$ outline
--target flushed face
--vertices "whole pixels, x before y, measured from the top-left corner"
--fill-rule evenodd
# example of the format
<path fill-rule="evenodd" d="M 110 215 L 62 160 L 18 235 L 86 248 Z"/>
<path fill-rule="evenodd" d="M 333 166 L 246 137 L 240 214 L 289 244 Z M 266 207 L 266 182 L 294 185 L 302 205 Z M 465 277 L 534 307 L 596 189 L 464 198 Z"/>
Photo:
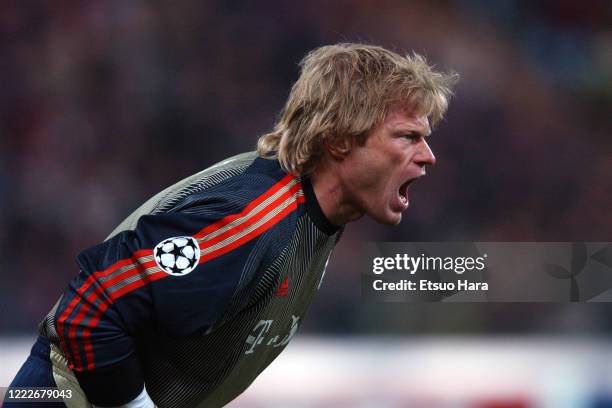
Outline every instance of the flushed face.
<path fill-rule="evenodd" d="M 435 157 L 425 139 L 431 132 L 429 122 L 426 116 L 415 114 L 396 106 L 391 108 L 384 121 L 369 134 L 363 147 L 355 143 L 344 159 L 341 168 L 341 175 L 345 197 L 355 208 L 358 213 L 367 214 L 377 222 L 394 225 L 401 221 L 403 212 L 409 207 L 409 188 L 411 183 L 425 174 L 425 166 L 435 164 Z"/>

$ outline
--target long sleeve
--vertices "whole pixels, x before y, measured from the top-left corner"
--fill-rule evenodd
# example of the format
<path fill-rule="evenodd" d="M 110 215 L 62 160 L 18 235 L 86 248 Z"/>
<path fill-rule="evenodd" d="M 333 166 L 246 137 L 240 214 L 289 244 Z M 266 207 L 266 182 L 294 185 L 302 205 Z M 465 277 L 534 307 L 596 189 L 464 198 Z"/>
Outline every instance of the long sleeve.
<path fill-rule="evenodd" d="M 141 216 L 134 229 L 120 232 L 98 245 L 83 251 L 77 258 L 80 271 L 63 294 L 54 318 L 60 345 L 88 398 L 92 403 L 103 406 L 121 405 L 137 397 L 144 386 L 138 358 L 138 342 L 146 338 L 147 332 L 180 337 L 206 333 L 222 317 L 238 288 L 248 287 L 266 261 L 266 232 L 294 211 L 303 200 L 299 183 L 292 177 L 288 176 L 255 195 L 244 204 L 238 204 L 225 193 L 210 193 L 207 198 L 174 212 Z"/>

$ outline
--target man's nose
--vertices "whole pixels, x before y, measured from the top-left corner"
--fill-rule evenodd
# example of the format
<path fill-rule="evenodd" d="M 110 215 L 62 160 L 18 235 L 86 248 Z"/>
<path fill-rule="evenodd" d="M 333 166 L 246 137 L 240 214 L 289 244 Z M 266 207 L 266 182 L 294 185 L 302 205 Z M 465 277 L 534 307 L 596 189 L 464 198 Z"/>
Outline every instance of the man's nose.
<path fill-rule="evenodd" d="M 429 165 L 433 165 L 437 162 L 434 154 L 427 142 L 423 139 L 422 145 L 418 154 L 416 162 L 421 166 Z"/>

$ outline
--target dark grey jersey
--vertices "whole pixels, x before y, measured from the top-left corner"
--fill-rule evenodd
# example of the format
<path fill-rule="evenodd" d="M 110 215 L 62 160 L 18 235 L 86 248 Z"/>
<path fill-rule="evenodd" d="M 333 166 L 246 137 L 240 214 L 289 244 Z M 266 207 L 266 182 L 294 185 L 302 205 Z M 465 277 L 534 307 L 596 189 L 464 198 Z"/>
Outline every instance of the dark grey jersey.
<path fill-rule="evenodd" d="M 164 407 L 221 407 L 245 390 L 294 337 L 321 282 L 333 248 L 342 230 L 330 224 L 322 213 L 308 179 L 294 177 L 283 172 L 277 161 L 259 158 L 251 152 L 227 160 L 182 181 L 154 196 L 119 225 L 104 243 L 79 255 L 80 273 L 41 325 L 41 333 L 52 340 L 51 355 L 57 386 L 74 389 L 78 395 L 84 395 L 73 374 L 110 370 L 130 358 L 138 358 L 147 391 L 157 406 Z M 177 252 L 177 245 L 194 246 L 197 256 Z M 168 264 L 168 253 L 175 257 Z"/>

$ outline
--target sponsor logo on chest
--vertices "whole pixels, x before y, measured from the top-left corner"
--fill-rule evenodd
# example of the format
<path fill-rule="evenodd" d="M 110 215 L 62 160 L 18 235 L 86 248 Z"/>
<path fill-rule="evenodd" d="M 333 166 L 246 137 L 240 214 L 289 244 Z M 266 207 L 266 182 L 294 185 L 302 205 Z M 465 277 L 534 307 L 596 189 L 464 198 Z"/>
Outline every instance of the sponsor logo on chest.
<path fill-rule="evenodd" d="M 244 354 L 252 354 L 261 347 L 274 347 L 274 348 L 286 346 L 291 339 L 293 338 L 297 331 L 299 326 L 299 316 L 292 315 L 292 323 L 287 334 L 281 335 L 276 335 L 272 336 L 269 334 L 270 330 L 274 324 L 274 320 L 260 320 L 254 327 L 246 340 L 247 349 Z"/>

